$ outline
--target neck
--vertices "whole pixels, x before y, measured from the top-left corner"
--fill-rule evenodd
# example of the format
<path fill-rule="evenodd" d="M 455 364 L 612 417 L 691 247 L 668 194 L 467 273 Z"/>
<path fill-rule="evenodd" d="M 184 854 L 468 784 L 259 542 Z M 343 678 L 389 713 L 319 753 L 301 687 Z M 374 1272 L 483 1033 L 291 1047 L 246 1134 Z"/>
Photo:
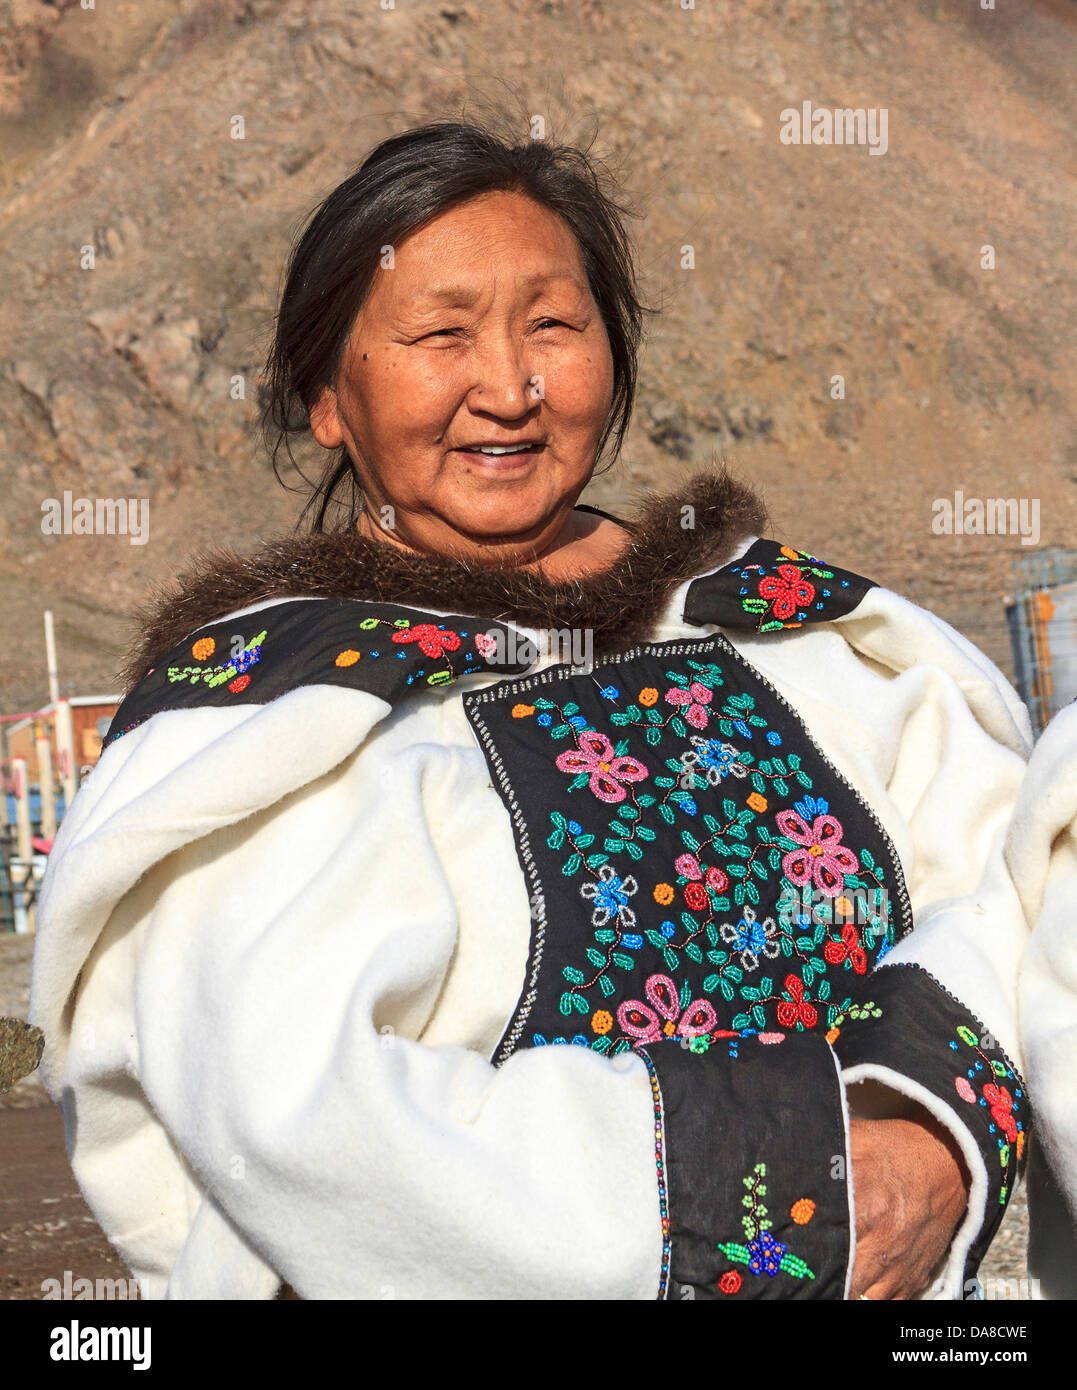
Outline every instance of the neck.
<path fill-rule="evenodd" d="M 612 564 L 627 546 L 631 530 L 610 519 L 572 510 L 559 531 L 536 553 L 530 553 L 530 548 L 495 542 L 477 552 L 462 544 L 450 558 L 463 562 L 534 573 L 553 581 L 570 582 L 601 570 Z M 409 555 L 419 556 L 431 553 L 409 544 L 395 531 L 378 526 L 370 510 L 364 509 L 356 524 L 356 531 L 362 537 L 391 546 Z"/>

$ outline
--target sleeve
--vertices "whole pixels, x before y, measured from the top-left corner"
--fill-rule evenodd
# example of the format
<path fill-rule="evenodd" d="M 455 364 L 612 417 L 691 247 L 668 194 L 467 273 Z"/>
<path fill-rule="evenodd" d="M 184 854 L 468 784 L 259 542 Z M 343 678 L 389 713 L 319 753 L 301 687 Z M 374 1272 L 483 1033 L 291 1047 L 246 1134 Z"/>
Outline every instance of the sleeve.
<path fill-rule="evenodd" d="M 910 1102 L 928 1110 L 954 1134 L 971 1174 L 968 1210 L 928 1297 L 966 1297 L 975 1290 L 975 1274 L 1014 1191 L 1030 1127 L 1029 1091 L 1019 1068 L 1018 972 L 1029 934 L 1025 913 L 1004 857 L 1004 841 L 1027 760 L 1028 715 L 998 669 L 945 623 L 882 590 L 851 620 L 849 631 L 861 653 L 890 669 L 876 689 L 871 714 L 879 723 L 877 746 L 884 749 L 890 807 L 902 823 L 906 882 L 913 928 L 866 977 L 853 982 L 850 1005 L 830 1033 L 855 1112 L 878 1118 L 902 1114 Z"/>
<path fill-rule="evenodd" d="M 150 790 L 128 808 L 126 845 L 97 843 L 99 854 L 127 854 L 124 898 L 99 905 L 108 925 L 87 958 L 68 1030 L 93 1046 L 70 1046 L 53 1083 L 68 1094 L 74 1170 L 122 1254 L 158 1271 L 167 1297 L 238 1296 L 215 1267 L 208 1232 L 223 1231 L 266 1272 L 259 1297 L 284 1279 L 302 1298 L 679 1298 L 844 1296 L 850 1259 L 844 1097 L 832 1049 L 819 1037 L 694 1054 L 674 1043 L 611 1060 L 572 1046 L 519 1051 L 498 1068 L 487 1060 L 519 973 L 506 951 L 483 955 L 461 923 L 476 899 L 486 902 L 491 933 L 528 904 L 506 826 L 502 862 L 480 830 L 490 811 L 485 774 L 431 731 L 401 740 L 400 721 L 372 719 L 363 745 L 302 785 L 237 819 L 218 814 L 243 772 L 223 737 L 213 741 L 217 775 L 200 779 L 198 832 L 159 857 L 152 847 L 164 826 L 187 824 L 185 806 Z M 294 768 L 327 730 L 340 730 L 366 695 L 334 695 L 290 727 L 288 764 Z M 70 877 L 94 852 L 93 835 L 69 847 L 52 889 L 45 930 L 51 936 L 77 890 Z M 134 1163 L 128 1133 L 153 1118 L 164 1132 L 153 1161 L 176 1155 L 174 1195 L 156 1170 Z M 171 1255 L 153 1255 L 145 1238 L 165 1200 L 173 1202 Z M 248 720 L 246 754 L 255 770 L 275 754 L 273 741 L 255 746 Z M 279 740 L 287 695 L 260 713 Z M 803 1123 L 805 1094 L 817 1097 L 814 1125 Z"/>
<path fill-rule="evenodd" d="M 1070 1067 L 1077 1061 L 1077 703 L 1057 712 L 1036 744 L 1006 839 L 1006 856 L 1033 930 L 1021 967 L 1019 1024 L 1029 1083 L 1036 1098 L 1037 1136 L 1029 1158 L 1028 1189 L 1030 1237 L 1029 1270 L 1038 1296 L 1071 1299 L 1077 1297 L 1077 1092 Z"/>

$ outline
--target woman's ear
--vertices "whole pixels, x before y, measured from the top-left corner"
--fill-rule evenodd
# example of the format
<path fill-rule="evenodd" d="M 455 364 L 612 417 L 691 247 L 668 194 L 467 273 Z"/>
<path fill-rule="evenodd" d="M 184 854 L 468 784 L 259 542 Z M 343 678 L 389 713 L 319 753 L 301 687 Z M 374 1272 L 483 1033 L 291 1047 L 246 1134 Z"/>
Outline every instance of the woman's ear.
<path fill-rule="evenodd" d="M 311 430 L 317 442 L 326 449 L 336 448 L 343 444 L 344 438 L 338 413 L 336 392 L 332 386 L 323 386 L 320 390 L 317 398 L 309 413 Z"/>

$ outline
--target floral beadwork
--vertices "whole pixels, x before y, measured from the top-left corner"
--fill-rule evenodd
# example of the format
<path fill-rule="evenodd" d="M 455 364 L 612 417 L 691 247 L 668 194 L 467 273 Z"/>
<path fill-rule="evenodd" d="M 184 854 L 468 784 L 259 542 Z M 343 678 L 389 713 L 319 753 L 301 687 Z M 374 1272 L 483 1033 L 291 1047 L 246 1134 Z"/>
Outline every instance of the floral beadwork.
<path fill-rule="evenodd" d="M 169 666 L 166 671 L 167 679 L 170 683 L 184 682 L 194 685 L 200 682 L 206 687 L 211 689 L 227 682 L 234 683 L 262 659 L 262 644 L 267 636 L 267 630 L 262 630 L 246 644 L 244 648 L 230 659 L 211 667 L 204 666 L 190 667 Z M 197 661 L 204 662 L 216 651 L 215 639 L 207 637 L 193 643 L 192 654 Z M 249 680 L 238 687 L 241 691 Z"/>
<path fill-rule="evenodd" d="M 577 737 L 577 750 L 563 753 L 555 759 L 555 764 L 560 771 L 577 774 L 570 791 L 585 783 L 593 794 L 604 802 L 614 804 L 624 800 L 627 794 L 625 784 L 641 781 L 648 775 L 646 767 L 635 759 L 616 755 L 613 746 L 605 735 L 594 732 L 584 732 Z"/>
<path fill-rule="evenodd" d="M 986 1112 L 988 1134 L 993 1138 L 1001 1171 L 1000 1205 L 1004 1207 L 1012 1187 L 1017 1165 L 1024 1153 L 1025 1131 L 1023 1116 L 1024 1092 L 1020 1078 L 1006 1060 L 989 1057 L 982 1046 L 983 1038 L 966 1023 L 957 1026 L 948 1047 L 969 1063 L 963 1073 L 954 1078 L 955 1091 L 961 1100 Z"/>
<path fill-rule="evenodd" d="M 509 739 L 518 780 L 508 801 L 533 900 L 544 904 L 532 943 L 532 980 L 502 1046 L 515 1045 L 515 1029 L 531 1015 L 526 1041 L 535 1046 L 570 1043 L 613 1055 L 665 1036 L 694 1045 L 700 1037 L 828 1029 L 852 1002 L 848 985 L 882 958 L 911 920 L 897 855 L 876 818 L 815 746 L 791 709 L 721 637 L 640 649 L 588 673 L 545 672 L 522 683 L 477 693 L 465 701 L 489 757 L 496 756 L 491 723 Z M 492 764 L 505 796 L 508 773 L 503 750 Z M 545 824 L 539 874 L 538 825 Z M 557 946 L 549 944 L 555 916 Z"/>
<path fill-rule="evenodd" d="M 805 551 L 764 538 L 755 541 L 737 561 L 693 580 L 685 595 L 684 619 L 697 625 L 714 624 L 724 628 L 767 632 L 799 627 L 807 623 L 832 621 L 854 610 L 874 584 L 871 580 L 832 565 L 826 565 Z"/>
<path fill-rule="evenodd" d="M 717 1248 L 731 1262 L 745 1266 L 752 1275 L 774 1278 L 781 1272 L 798 1279 L 814 1279 L 815 1275 L 803 1259 L 789 1251 L 787 1245 L 772 1235 L 772 1227 L 763 1198 L 767 1194 L 765 1162 L 755 1164 L 751 1174 L 742 1180 L 747 1191 L 742 1203 L 747 1211 L 742 1219 L 746 1243 L 731 1241 L 718 1243 Z M 800 1199 L 794 1208 L 796 1224 L 805 1225 L 813 1217 L 815 1208 L 810 1199 Z M 729 1280 L 729 1271 L 718 1280 L 721 1292 L 731 1294 L 741 1291 L 742 1280 Z"/>
<path fill-rule="evenodd" d="M 532 662 L 517 652 L 517 643 L 501 640 L 507 631 L 501 623 L 484 623 L 477 632 L 475 618 L 436 615 L 394 604 L 348 599 L 295 599 L 272 604 L 259 610 L 258 620 L 267 626 L 245 642 L 233 632 L 237 619 L 227 619 L 188 638 L 163 656 L 124 700 L 104 741 L 105 747 L 156 713 L 208 705 L 267 703 L 304 685 L 332 685 L 367 692 L 392 704 L 409 693 L 447 686 L 461 677 L 493 668 L 500 674 L 523 671 Z"/>
<path fill-rule="evenodd" d="M 647 744 L 664 732 L 691 744 L 654 769 L 629 753 L 627 745 L 588 727 L 575 701 L 560 705 L 538 696 L 530 706 L 513 706 L 516 720 L 535 714 L 551 740 L 573 740 L 577 747 L 554 757 L 557 770 L 575 775 L 566 792 L 585 790 L 619 810 L 599 848 L 597 831 L 585 831 L 579 819 L 551 810 L 548 848 L 571 850 L 560 871 L 565 878 L 582 878 L 578 893 L 590 907 L 595 944 L 585 951 L 591 970 L 569 963 L 561 971 L 569 987 L 562 996 L 560 1011 L 594 1014 L 588 994 L 596 985 L 604 998 L 613 995 L 611 969 L 633 970 L 635 954 L 650 942 L 669 971 L 680 971 L 685 959 L 714 966 L 701 982 L 703 995 L 717 992 L 729 1004 L 737 994 L 749 1007 L 730 1020 L 736 1029 L 766 1027 L 768 1020 L 787 1028 L 815 1028 L 822 1004 L 833 1019 L 842 1002 L 831 998 L 828 977 L 835 965 L 863 974 L 868 960 L 869 887 L 877 896 L 883 884 L 869 849 L 856 853 L 843 843 L 844 828 L 825 798 L 808 792 L 784 810 L 772 805 L 797 785 L 812 785 L 795 750 L 764 758 L 736 745 L 768 732 L 767 748 L 783 747 L 782 736 L 757 712 L 754 698 L 734 695 L 713 701 L 713 714 L 721 720 L 721 740 L 690 736 L 681 717 L 709 707 L 724 683 L 719 666 L 689 661 L 695 679 L 667 670 L 668 690 L 684 694 L 665 718 L 651 706 L 645 716 L 637 704 L 611 714 L 612 725 L 642 727 Z M 676 886 L 666 876 L 651 890 L 654 903 L 671 908 L 681 898 L 680 922 L 670 917 L 640 934 L 633 900 L 639 891 L 638 875 L 616 871 L 612 862 L 620 853 L 639 862 L 664 823 L 676 825 L 677 812 L 711 832 L 705 841 L 682 829 L 683 852 L 674 858 Z M 684 986 L 674 986 L 684 997 L 675 1016 L 634 998 L 616 1010 L 622 1045 L 638 1046 L 657 1037 L 656 1028 L 691 1038 L 719 1026 L 713 1005 Z M 786 891 L 809 885 L 841 905 L 811 921 L 792 920 L 789 912 L 758 913 L 761 880 Z M 725 796 L 722 820 L 699 810 L 700 790 L 721 786 L 727 778 L 749 780 L 742 806 Z M 744 978 L 783 955 L 803 961 L 800 971 L 746 983 Z M 602 1052 L 618 1044 L 610 1029 L 594 1030 L 589 1044 Z M 685 1010 L 712 1023 L 687 1034 L 680 1023 Z M 876 951 L 889 940 L 890 922 L 880 915 Z M 620 699 L 620 689 L 608 685 L 601 694 L 612 703 Z M 756 832 L 755 850 L 745 849 L 749 826 Z M 860 909 L 860 926 L 852 921 L 854 902 Z M 723 862 L 704 862 L 717 849 Z M 814 1001 L 808 991 L 818 975 Z M 551 1040 L 537 1032 L 534 1044 Z"/>
<path fill-rule="evenodd" d="M 807 552 L 784 545 L 778 548 L 777 563 L 748 563 L 740 570 L 741 586 L 739 596 L 743 613 L 754 619 L 757 630 L 761 632 L 803 625 L 812 607 L 822 611 L 834 592 L 830 586 L 850 588 L 849 579 L 822 565 L 818 559 Z"/>

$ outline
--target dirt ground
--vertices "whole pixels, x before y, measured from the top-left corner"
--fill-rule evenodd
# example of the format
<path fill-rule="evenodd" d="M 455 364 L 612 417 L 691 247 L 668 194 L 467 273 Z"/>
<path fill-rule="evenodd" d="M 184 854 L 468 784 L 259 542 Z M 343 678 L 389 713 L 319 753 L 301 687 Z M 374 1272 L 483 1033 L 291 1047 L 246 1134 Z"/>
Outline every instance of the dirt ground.
<path fill-rule="evenodd" d="M 129 1272 L 108 1242 L 83 1199 L 67 1160 L 61 1112 L 51 1103 L 0 1111 L 0 1299 L 42 1299 L 44 1281 L 55 1278 L 64 1283 L 64 1271 L 71 1271 L 72 1279 L 126 1279 Z"/>
<path fill-rule="evenodd" d="M 43 1281 L 53 1278 L 63 1281 L 65 1270 L 75 1279 L 124 1278 L 129 1273 L 103 1234 L 82 1198 L 67 1159 L 61 1111 L 50 1102 L 36 1075 L 19 1083 L 9 1095 L 0 1097 L 0 1300 L 41 1299 Z M 1026 1278 L 1027 1214 L 1023 1193 L 1012 1203 L 980 1274 L 988 1299 L 1028 1295 L 1019 1281 Z M 26 1017 L 33 937 L 0 936 L 0 1015 Z"/>

